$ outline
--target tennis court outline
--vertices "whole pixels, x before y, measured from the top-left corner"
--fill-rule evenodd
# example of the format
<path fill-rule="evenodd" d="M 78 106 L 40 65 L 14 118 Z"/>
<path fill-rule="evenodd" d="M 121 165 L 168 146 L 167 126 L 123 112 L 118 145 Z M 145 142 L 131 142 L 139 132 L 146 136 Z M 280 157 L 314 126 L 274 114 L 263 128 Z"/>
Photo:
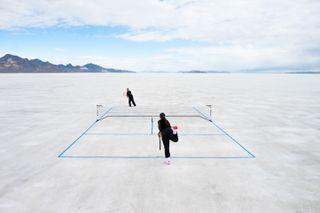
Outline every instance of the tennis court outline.
<path fill-rule="evenodd" d="M 128 135 L 155 135 L 153 130 L 154 116 L 150 116 L 150 134 L 131 133 L 127 134 L 103 133 L 88 133 L 100 120 L 98 119 L 95 121 L 86 129 L 73 141 L 56 157 L 61 158 L 82 158 L 86 159 L 91 158 L 100 158 L 127 159 L 125 158 L 134 159 L 160 158 L 164 156 L 146 156 L 124 155 L 113 156 L 105 155 L 64 155 L 69 150 L 86 135 L 119 135 L 123 136 Z M 173 156 L 170 158 L 183 159 L 241 159 L 256 158 L 256 156 L 250 152 L 247 148 L 234 138 L 227 132 L 221 127 L 212 120 L 214 119 L 209 118 L 200 110 L 196 107 L 192 107 L 199 115 L 198 117 L 206 120 L 219 130 L 222 134 L 229 139 L 229 141 L 240 147 L 247 155 L 245 156 Z M 108 113 L 114 108 L 111 107 L 100 117 L 104 119 L 108 117 Z M 200 135 L 210 135 L 208 134 L 197 134 Z M 117 116 L 109 116 L 112 117 L 119 117 Z M 216 135 L 215 133 L 211 135 Z M 192 135 L 194 134 L 189 134 Z"/>

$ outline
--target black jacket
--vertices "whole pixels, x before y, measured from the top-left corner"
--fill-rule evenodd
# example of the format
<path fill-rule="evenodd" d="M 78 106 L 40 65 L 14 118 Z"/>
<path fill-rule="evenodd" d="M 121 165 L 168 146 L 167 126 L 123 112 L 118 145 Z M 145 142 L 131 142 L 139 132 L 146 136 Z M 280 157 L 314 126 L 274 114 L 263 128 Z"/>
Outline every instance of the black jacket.
<path fill-rule="evenodd" d="M 161 133 L 164 129 L 165 129 L 169 127 L 171 127 L 170 122 L 166 119 L 160 119 L 158 122 L 158 128 Z"/>
<path fill-rule="evenodd" d="M 133 98 L 133 96 L 130 90 L 128 91 L 127 92 L 127 97 L 131 99 Z"/>

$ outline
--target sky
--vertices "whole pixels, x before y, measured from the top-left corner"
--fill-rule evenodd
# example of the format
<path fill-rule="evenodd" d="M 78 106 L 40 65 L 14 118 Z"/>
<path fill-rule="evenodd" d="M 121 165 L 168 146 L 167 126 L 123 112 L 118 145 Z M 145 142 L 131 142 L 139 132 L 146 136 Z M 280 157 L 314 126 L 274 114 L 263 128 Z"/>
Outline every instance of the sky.
<path fill-rule="evenodd" d="M 95 63 L 108 68 L 126 69 L 136 71 L 180 71 L 184 70 L 239 71 L 266 70 L 274 71 L 285 70 L 320 70 L 320 0 L 180 0 L 49 0 L 0 0 L 0 57 L 8 53 L 31 59 L 36 58 L 56 64 L 66 64 L 83 65 L 89 63 Z"/>

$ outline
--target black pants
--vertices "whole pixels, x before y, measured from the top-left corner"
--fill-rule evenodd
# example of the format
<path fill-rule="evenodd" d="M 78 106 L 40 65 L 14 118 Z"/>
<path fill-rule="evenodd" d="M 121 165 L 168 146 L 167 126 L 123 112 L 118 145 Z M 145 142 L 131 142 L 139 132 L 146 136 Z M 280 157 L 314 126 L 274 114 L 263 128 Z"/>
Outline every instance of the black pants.
<path fill-rule="evenodd" d="M 162 139 L 164 147 L 165 155 L 166 158 L 170 157 L 170 140 L 176 142 L 178 141 L 178 134 L 173 134 L 173 132 L 171 128 L 172 127 L 169 127 L 165 129 L 162 132 Z"/>
<path fill-rule="evenodd" d="M 133 97 L 129 97 L 129 106 L 131 107 L 132 106 L 131 103 L 135 106 L 136 106 L 136 104 Z"/>
<path fill-rule="evenodd" d="M 168 137 L 166 136 L 162 136 L 163 145 L 164 145 L 165 156 L 166 158 L 170 157 L 170 141 Z"/>

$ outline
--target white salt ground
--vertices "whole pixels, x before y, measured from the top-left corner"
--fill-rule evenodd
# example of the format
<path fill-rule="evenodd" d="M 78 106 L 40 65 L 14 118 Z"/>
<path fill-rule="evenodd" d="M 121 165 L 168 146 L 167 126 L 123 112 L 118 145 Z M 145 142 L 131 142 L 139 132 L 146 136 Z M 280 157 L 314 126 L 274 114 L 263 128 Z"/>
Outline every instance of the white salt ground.
<path fill-rule="evenodd" d="M 320 75 L 246 74 L 191 75 L 185 74 L 13 74 L 0 74 L 0 212 L 134 212 L 282 212 L 320 212 Z M 172 166 L 163 165 L 163 158 L 119 158 L 58 158 L 59 154 L 69 146 L 95 119 L 95 105 L 99 103 L 119 106 L 128 104 L 122 94 L 127 87 L 131 88 L 138 106 L 186 106 L 214 104 L 214 121 L 257 157 L 256 158 L 214 159 L 172 159 Z M 79 141 L 66 155 L 111 155 L 132 154 L 145 154 L 138 152 L 131 152 L 134 142 L 141 143 L 141 140 L 149 140 L 148 136 L 140 138 L 108 135 L 106 139 L 95 139 Z M 248 154 L 234 145 L 226 146 L 230 141 L 213 136 L 216 142 L 214 146 L 206 141 L 202 144 L 193 138 L 193 145 L 189 146 L 182 140 L 173 145 L 172 155 L 237 155 Z M 157 150 L 158 140 L 151 137 L 150 152 L 156 155 L 164 155 Z M 111 143 L 106 145 L 102 142 L 109 140 Z M 199 131 L 206 131 L 205 127 L 201 127 Z"/>

